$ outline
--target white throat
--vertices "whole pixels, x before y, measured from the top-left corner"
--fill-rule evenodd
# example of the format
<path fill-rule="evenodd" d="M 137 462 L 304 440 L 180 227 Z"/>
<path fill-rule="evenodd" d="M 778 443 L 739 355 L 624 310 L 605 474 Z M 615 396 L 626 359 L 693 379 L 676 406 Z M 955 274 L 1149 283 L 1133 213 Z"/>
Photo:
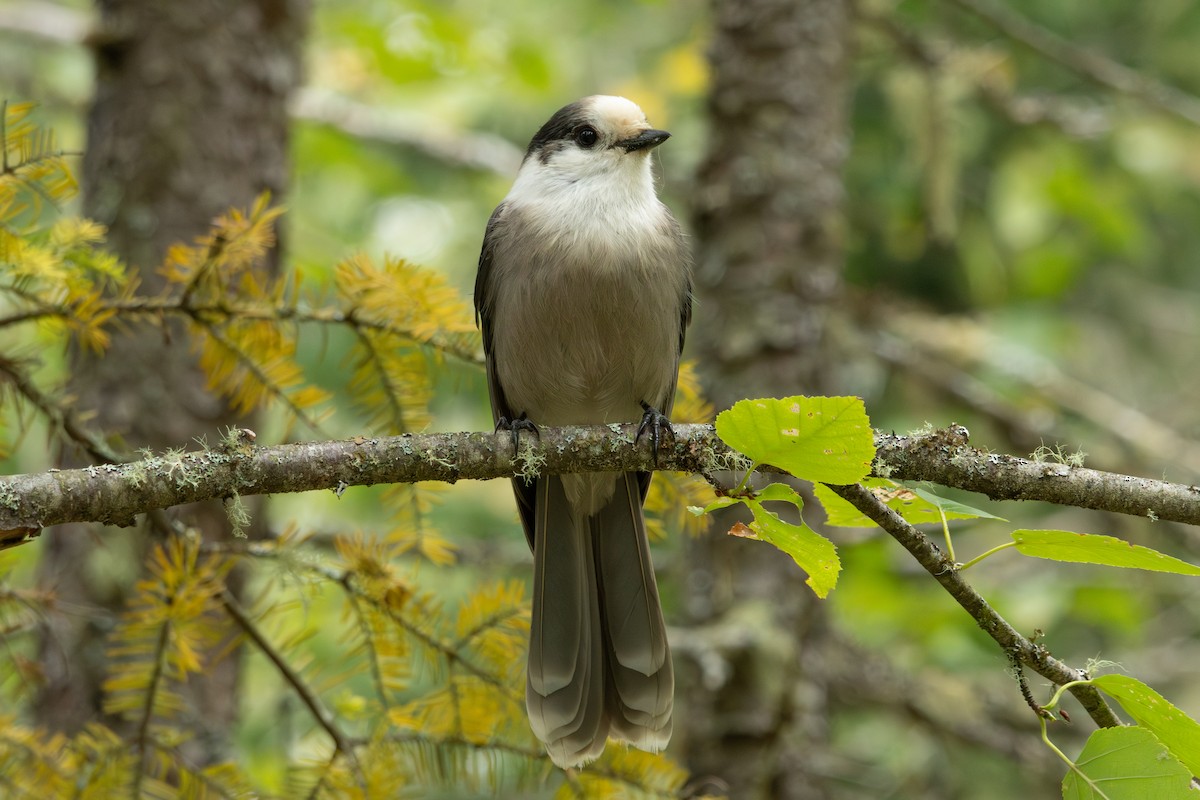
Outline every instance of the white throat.
<path fill-rule="evenodd" d="M 523 165 L 506 199 L 506 203 L 524 212 L 525 220 L 536 220 L 543 243 L 553 241 L 562 246 L 586 248 L 598 254 L 637 246 L 638 239 L 650 228 L 657 228 L 666 211 L 657 198 L 649 160 L 646 154 L 612 152 L 589 155 L 596 169 L 581 169 L 578 163 L 560 164 L 556 158 L 544 164 L 533 154 Z M 595 163 L 611 159 L 617 163 Z"/>

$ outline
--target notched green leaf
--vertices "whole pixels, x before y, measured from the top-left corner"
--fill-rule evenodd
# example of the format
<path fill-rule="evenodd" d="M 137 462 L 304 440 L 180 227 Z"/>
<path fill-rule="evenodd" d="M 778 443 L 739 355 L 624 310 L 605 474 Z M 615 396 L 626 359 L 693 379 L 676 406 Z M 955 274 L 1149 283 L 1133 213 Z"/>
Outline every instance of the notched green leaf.
<path fill-rule="evenodd" d="M 803 522 L 796 524 L 783 521 L 779 516 L 764 508 L 759 501 L 749 500 L 745 502 L 755 517 L 749 527 L 759 539 L 770 543 L 789 555 L 808 576 L 806 582 L 818 597 L 825 598 L 836 585 L 841 568 L 835 545 L 829 540 L 821 536 Z"/>
<path fill-rule="evenodd" d="M 764 507 L 763 502 L 786 502 L 800 511 L 803 507 L 803 499 L 793 488 L 785 484 L 769 484 L 754 497 L 721 497 L 703 508 L 691 507 L 690 512 L 700 515 L 740 503 L 746 505 L 754 516 L 749 525 L 739 522 L 729 531 L 730 535 L 761 540 L 769 543 L 790 556 L 809 577 L 806 582 L 818 597 L 823 598 L 835 587 L 841 567 L 834 544 L 818 534 L 803 522 L 797 524 L 784 521 L 778 515 Z"/>
<path fill-rule="evenodd" d="M 783 483 L 771 483 L 756 494 L 756 499 L 760 502 L 787 502 L 799 508 L 803 508 L 803 499 L 793 487 Z"/>

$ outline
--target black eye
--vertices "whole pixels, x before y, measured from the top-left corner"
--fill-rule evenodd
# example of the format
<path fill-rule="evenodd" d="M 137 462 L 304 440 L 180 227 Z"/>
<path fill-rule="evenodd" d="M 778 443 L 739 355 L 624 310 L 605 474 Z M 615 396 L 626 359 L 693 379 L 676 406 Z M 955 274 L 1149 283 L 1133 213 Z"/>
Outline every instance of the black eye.
<path fill-rule="evenodd" d="M 575 139 L 580 146 L 585 148 L 589 148 L 595 145 L 598 140 L 598 134 L 595 129 L 590 126 L 582 126 L 575 131 Z"/>

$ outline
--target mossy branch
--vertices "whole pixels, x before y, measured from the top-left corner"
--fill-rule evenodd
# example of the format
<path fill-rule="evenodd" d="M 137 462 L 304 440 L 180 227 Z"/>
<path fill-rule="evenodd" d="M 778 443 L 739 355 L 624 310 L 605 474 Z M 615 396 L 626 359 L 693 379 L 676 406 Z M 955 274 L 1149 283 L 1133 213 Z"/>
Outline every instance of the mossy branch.
<path fill-rule="evenodd" d="M 511 436 L 506 433 L 431 433 L 255 447 L 248 436 L 216 449 L 184 453 L 174 451 L 133 462 L 0 478 L 0 531 L 12 532 L 0 539 L 0 547 L 17 544 L 47 526 L 71 522 L 96 522 L 124 526 L 133 525 L 138 514 L 201 500 L 328 489 L 340 491 L 350 486 L 513 477 L 527 462 L 515 463 Z M 970 447 L 961 426 L 919 435 L 876 434 L 876 474 L 896 480 L 928 481 L 982 493 L 994 499 L 1035 500 L 1200 525 L 1200 487 L 989 453 Z M 738 456 L 719 441 L 710 425 L 675 425 L 675 437 L 654 454 L 648 441 L 635 442 L 636 425 L 542 428 L 539 437 L 522 438 L 522 456 L 532 455 L 542 474 L 663 469 L 709 476 L 735 462 Z"/>

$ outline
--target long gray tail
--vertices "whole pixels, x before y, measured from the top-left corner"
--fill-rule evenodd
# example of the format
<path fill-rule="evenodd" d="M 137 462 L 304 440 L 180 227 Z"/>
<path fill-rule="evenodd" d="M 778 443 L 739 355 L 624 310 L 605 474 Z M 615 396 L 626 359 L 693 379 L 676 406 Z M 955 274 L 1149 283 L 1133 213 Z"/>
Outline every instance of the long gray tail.
<path fill-rule="evenodd" d="M 641 511 L 641 496 L 636 473 L 618 475 L 613 497 L 597 514 L 580 518 L 573 514 L 558 476 L 549 476 L 538 479 L 535 507 L 533 612 L 526 697 L 531 726 L 559 767 L 578 766 L 600 755 L 609 734 L 642 749 L 659 751 L 670 739 L 674 681 L 667 639 Z"/>
<path fill-rule="evenodd" d="M 606 646 L 606 704 L 613 738 L 624 739 L 639 748 L 656 752 L 665 748 L 671 736 L 674 679 L 666 632 L 641 509 L 642 498 L 636 472 L 619 475 L 614 496 L 591 520 L 599 579 L 603 636 Z"/>

